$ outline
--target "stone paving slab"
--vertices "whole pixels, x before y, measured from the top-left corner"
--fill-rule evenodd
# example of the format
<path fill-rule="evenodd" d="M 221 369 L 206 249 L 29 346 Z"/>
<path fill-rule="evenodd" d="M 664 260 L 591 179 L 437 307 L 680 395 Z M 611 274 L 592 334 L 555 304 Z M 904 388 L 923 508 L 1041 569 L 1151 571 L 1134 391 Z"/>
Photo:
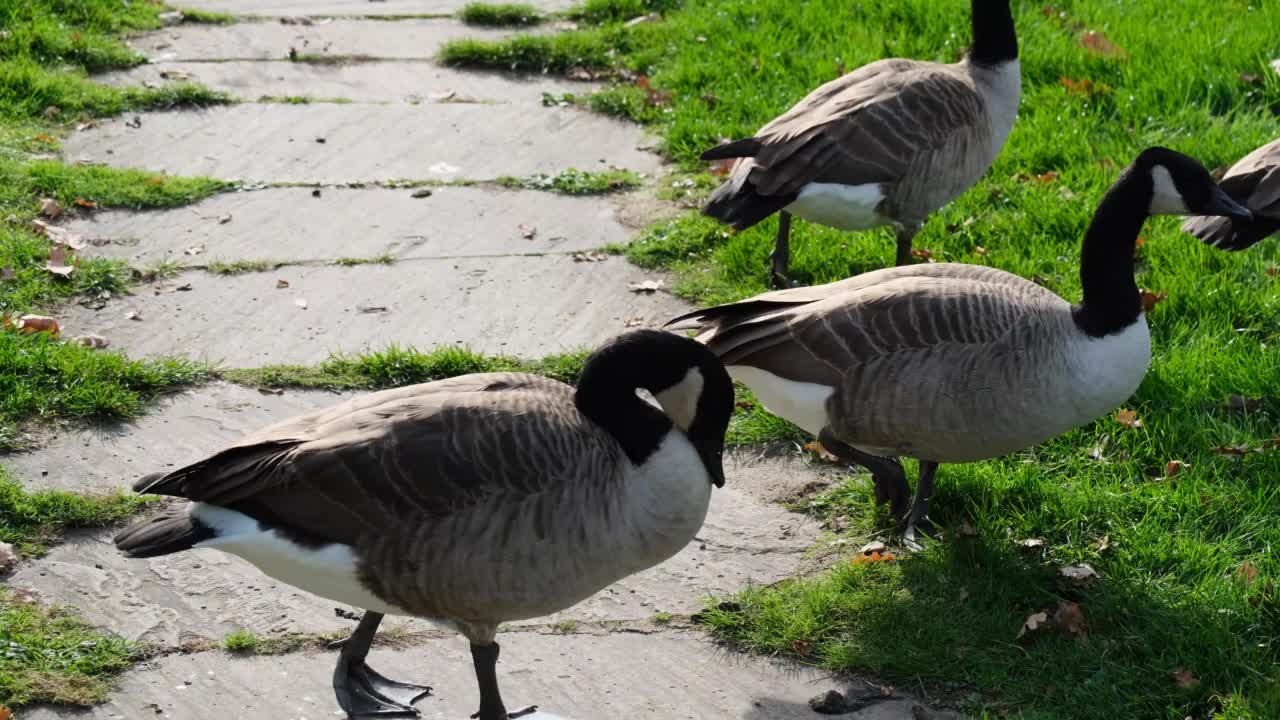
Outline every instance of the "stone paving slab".
<path fill-rule="evenodd" d="M 464 8 L 471 0 L 178 0 L 175 7 L 229 13 L 237 15 L 274 17 L 289 16 L 385 16 L 427 14 L 452 14 Z M 522 0 L 541 10 L 564 10 L 575 5 L 574 0 Z"/>
<path fill-rule="evenodd" d="M 572 166 L 581 170 L 599 170 L 613 166 L 654 173 L 661 165 L 658 156 L 641 150 L 643 134 L 639 127 L 578 109 L 504 104 L 435 103 L 419 105 L 313 104 L 309 105 L 247 104 L 207 109 L 127 115 L 68 137 L 63 152 L 68 159 L 184 174 L 265 181 L 328 182 L 372 181 L 402 178 L 433 179 L 490 179 L 503 175 L 554 174 Z"/>
<path fill-rule="evenodd" d="M 125 71 L 96 76 L 95 80 L 116 86 L 134 86 L 146 83 L 162 84 L 171 80 L 192 80 L 250 102 L 266 96 L 277 97 L 299 96 L 315 99 L 341 99 L 357 102 L 466 103 L 523 103 L 527 107 L 539 107 L 544 93 L 563 94 L 589 94 L 600 87 L 595 84 L 550 77 L 456 70 L 420 61 L 381 61 L 340 64 L 246 61 L 222 62 L 163 62 L 144 65 Z"/>
<path fill-rule="evenodd" d="M 629 240 L 629 230 L 619 219 L 620 207 L 628 201 L 620 197 L 573 197 L 544 192 L 465 187 L 432 187 L 430 197 L 413 197 L 415 189 L 355 188 L 325 188 L 317 199 L 310 188 L 280 188 L 218 194 L 192 206 L 160 211 L 100 211 L 71 222 L 68 228 L 93 240 L 84 253 L 125 259 L 138 266 L 169 260 L 187 264 L 203 264 L 211 259 L 289 261 L 330 260 L 341 257 L 373 257 L 389 254 L 402 259 L 585 251 Z M 521 224 L 536 230 L 533 238 L 525 239 Z M 626 262 L 619 257 L 605 262 Z"/>
<path fill-rule="evenodd" d="M 495 40 L 511 36 L 512 30 L 469 26 L 452 19 L 406 20 L 391 22 L 376 20 L 317 20 L 308 25 L 286 24 L 278 22 L 249 22 L 226 25 L 184 24 L 129 39 L 129 45 L 154 62 L 202 60 L 278 60 L 288 57 L 290 47 L 309 55 L 336 56 L 362 56 L 389 59 L 432 59 L 443 43 L 460 38 Z"/>
<path fill-rule="evenodd" d="M 659 634 L 567 635 L 508 633 L 499 637 L 503 653 L 497 671 L 504 699 L 511 708 L 533 703 L 554 716 L 579 720 L 611 718 L 644 718 L 652 720 L 813 720 L 816 716 L 806 703 L 810 697 L 846 685 L 811 670 L 736 654 L 709 644 L 694 634 L 668 632 Z M 185 720 L 313 720 L 343 716 L 332 695 L 331 681 L 336 651 L 275 657 L 234 658 L 220 653 L 166 656 L 126 675 L 113 701 L 85 712 L 41 708 L 23 712 L 23 720 L 45 720 L 68 717 L 103 720 L 146 718 Z M 389 678 L 432 685 L 434 693 L 416 705 L 426 720 L 463 720 L 476 710 L 478 698 L 469 650 L 462 638 L 450 638 L 403 650 L 373 649 L 368 663 Z M 896 697 L 841 717 L 849 720 L 912 720 L 912 699 Z M 951 720 L 953 713 L 927 714 L 931 720 Z"/>
<path fill-rule="evenodd" d="M 631 327 L 657 326 L 687 309 L 687 305 L 665 292 L 633 294 L 627 285 L 658 277 L 616 258 L 596 263 L 579 263 L 564 255 L 400 261 L 392 265 L 332 266 L 291 266 L 268 272 L 221 276 L 189 271 L 162 283 L 139 287 L 134 295 L 115 298 L 99 311 L 73 305 L 56 312 L 67 334 L 98 333 L 132 357 L 156 354 L 177 355 L 222 362 L 233 367 L 255 367 L 268 364 L 309 364 L 325 360 L 331 353 L 381 349 L 392 343 L 427 349 L 439 345 L 464 345 L 478 351 L 535 357 L 595 345 Z M 290 283 L 287 289 L 276 288 L 280 278 Z"/>

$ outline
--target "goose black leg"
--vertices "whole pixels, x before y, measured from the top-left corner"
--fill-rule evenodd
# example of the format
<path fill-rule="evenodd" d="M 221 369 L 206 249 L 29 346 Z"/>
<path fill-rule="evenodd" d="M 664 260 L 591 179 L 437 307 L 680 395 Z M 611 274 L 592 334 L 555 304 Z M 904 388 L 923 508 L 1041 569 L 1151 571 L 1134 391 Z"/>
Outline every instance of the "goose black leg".
<path fill-rule="evenodd" d="M 416 717 L 420 714 L 411 704 L 431 693 L 430 687 L 397 682 L 386 678 L 366 665 L 365 659 L 383 615 L 367 610 L 357 628 L 347 640 L 343 642 L 333 678 L 333 687 L 339 704 L 348 714 L 349 720 L 362 720 L 366 718 L 403 718 Z"/>
<path fill-rule="evenodd" d="M 496 665 L 500 650 L 498 643 L 494 642 L 487 645 L 471 645 L 472 657 L 480 692 L 480 710 L 470 717 L 474 720 L 505 720 L 517 718 L 533 713 L 537 710 L 537 706 L 530 706 L 510 713 L 506 710 L 500 695 L 496 675 Z"/>
<path fill-rule="evenodd" d="M 894 518 L 901 518 L 906 513 L 909 488 L 904 471 L 900 462 L 894 458 L 877 456 L 858 450 L 835 438 L 829 428 L 823 428 L 819 435 L 819 441 L 824 448 L 846 462 L 863 466 L 871 471 L 875 488 L 875 497 L 877 504 L 889 503 Z"/>
<path fill-rule="evenodd" d="M 933 490 L 934 480 L 938 465 L 936 462 L 920 460 L 919 465 L 919 474 L 916 492 L 909 515 L 903 519 L 902 524 L 903 537 L 906 544 L 914 549 L 919 549 L 919 545 L 916 541 L 916 530 L 919 525 L 922 532 L 928 533 L 931 524 L 927 517 L 928 508 Z"/>
<path fill-rule="evenodd" d="M 788 288 L 793 286 L 789 276 L 789 239 L 791 224 L 791 214 L 785 210 L 779 212 L 779 225 L 774 247 L 771 257 L 771 278 L 772 286 L 776 289 Z"/>
<path fill-rule="evenodd" d="M 896 239 L 897 245 L 895 265 L 900 266 L 911 264 L 913 239 L 920 229 L 920 224 L 909 224 L 900 226 L 896 229 Z"/>

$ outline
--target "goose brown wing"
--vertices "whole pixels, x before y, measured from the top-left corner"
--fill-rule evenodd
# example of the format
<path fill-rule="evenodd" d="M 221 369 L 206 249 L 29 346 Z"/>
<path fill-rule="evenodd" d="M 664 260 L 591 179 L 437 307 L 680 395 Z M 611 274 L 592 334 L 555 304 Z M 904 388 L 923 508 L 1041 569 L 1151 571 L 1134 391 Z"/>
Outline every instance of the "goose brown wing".
<path fill-rule="evenodd" d="M 584 420 L 573 404 L 573 388 L 544 378 L 513 374 L 478 375 L 377 393 L 265 429 L 208 458 L 158 478 L 144 480 L 136 489 L 230 507 L 262 522 L 312 541 L 354 543 L 361 535 L 386 526 L 388 518 L 415 516 L 427 521 L 500 496 L 524 497 L 583 474 L 608 477 L 620 454 L 605 434 Z"/>

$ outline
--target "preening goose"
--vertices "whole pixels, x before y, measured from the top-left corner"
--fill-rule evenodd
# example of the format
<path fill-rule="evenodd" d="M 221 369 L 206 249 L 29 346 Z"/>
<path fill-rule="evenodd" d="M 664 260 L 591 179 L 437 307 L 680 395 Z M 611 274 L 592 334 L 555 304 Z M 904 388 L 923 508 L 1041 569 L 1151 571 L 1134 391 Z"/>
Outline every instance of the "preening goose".
<path fill-rule="evenodd" d="M 372 639 L 383 614 L 411 615 L 441 621 L 469 638 L 480 694 L 479 720 L 500 720 L 525 713 L 508 713 L 498 691 L 496 629 L 501 622 L 541 616 L 567 608 L 624 577 L 662 562 L 683 548 L 703 524 L 713 485 L 723 485 L 722 453 L 725 432 L 733 407 L 733 386 L 721 362 L 703 344 L 669 333 L 651 330 L 628 333 L 600 347 L 586 362 L 578 387 L 527 374 L 479 374 L 375 393 L 273 425 L 185 468 L 139 480 L 136 491 L 182 497 L 191 501 L 128 527 L 114 539 L 119 550 L 140 559 L 207 546 L 238 555 L 275 578 L 318 595 L 368 610 L 341 652 L 333 680 L 338 702 L 351 718 L 418 715 L 412 705 L 431 688 L 388 680 L 364 664 Z M 636 395 L 638 387 L 651 391 L 662 411 Z"/>
<path fill-rule="evenodd" d="M 1233 251 L 1243 250 L 1271 235 L 1280 233 L 1280 138 L 1259 148 L 1239 161 L 1228 170 L 1219 184 L 1229 196 L 1253 212 L 1254 218 L 1251 222 L 1235 219 L 1198 217 L 1188 219 L 1181 228 L 1208 244 L 1218 248 Z"/>
<path fill-rule="evenodd" d="M 972 49 L 959 63 L 949 64 L 903 59 L 886 59 L 870 63 L 818 88 L 752 137 L 709 149 L 701 155 L 704 160 L 739 158 L 726 182 L 713 193 L 702 212 L 742 231 L 781 211 L 772 259 L 772 275 L 775 288 L 788 285 L 790 215 L 843 230 L 860 230 L 891 224 L 897 227 L 896 265 L 909 264 L 913 238 L 929 214 L 953 200 L 979 180 L 996 159 L 1014 124 L 1021 88 L 1017 41 L 1009 0 L 972 0 Z"/>
<path fill-rule="evenodd" d="M 766 408 L 817 436 L 827 450 L 873 471 L 878 501 L 890 501 L 909 542 L 927 508 L 938 463 L 968 462 L 1001 456 L 1036 444 L 1099 417 L 1124 402 L 1142 382 L 1150 359 L 1150 339 L 1134 277 L 1134 241 L 1150 214 L 1208 214 L 1248 219 L 1250 214 L 1215 186 L 1208 172 L 1194 159 L 1164 148 L 1142 151 L 1104 196 L 1084 237 L 1081 262 L 1082 301 L 1076 306 L 1031 281 L 992 267 L 940 263 L 883 269 L 822 286 L 778 291 L 675 318 L 667 327 L 701 329 L 699 337 L 728 367 L 731 376 L 749 386 Z M 917 457 L 921 468 L 913 507 L 905 517 L 907 485 L 901 464 L 893 456 Z"/>

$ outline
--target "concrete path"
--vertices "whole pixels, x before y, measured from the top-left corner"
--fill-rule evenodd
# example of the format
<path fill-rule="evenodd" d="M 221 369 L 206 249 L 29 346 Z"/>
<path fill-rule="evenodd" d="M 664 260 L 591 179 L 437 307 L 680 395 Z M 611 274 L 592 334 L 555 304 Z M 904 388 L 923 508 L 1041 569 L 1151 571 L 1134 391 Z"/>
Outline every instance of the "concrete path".
<path fill-rule="evenodd" d="M 497 37 L 498 32 L 464 27 L 451 18 L 367 20 L 363 16 L 452 14 L 464 0 L 187 0 L 188 7 L 291 18 L 287 24 L 268 19 L 222 26 L 179 26 L 133 40 L 154 63 L 100 79 L 115 84 L 160 83 L 190 77 L 233 93 L 246 102 L 208 110 L 133 114 L 75 133 L 64 146 L 68 159 L 249 181 L 254 189 L 225 193 L 186 208 L 153 212 L 100 211 L 68 221 L 89 243 L 85 252 L 164 272 L 129 295 L 69 306 L 59 314 L 65 334 L 97 333 L 134 357 L 159 352 L 222 361 L 231 366 L 318 362 L 330 354 L 408 343 L 423 348 L 456 344 L 532 358 L 596 344 L 631 327 L 656 325 L 688 307 L 665 291 L 633 292 L 632 284 L 663 279 L 594 249 L 625 242 L 660 211 L 650 189 L 662 163 L 639 128 L 570 107 L 544 106 L 542 95 L 591 90 L 567 80 L 452 71 L 429 61 L 442 41 L 462 36 Z M 718 648 L 688 620 L 711 597 L 724 596 L 753 583 L 769 583 L 821 566 L 820 528 L 778 503 L 833 481 L 834 470 L 811 467 L 798 453 L 768 458 L 738 451 L 727 462 L 728 485 L 715 491 L 709 516 L 697 539 L 670 561 L 616 584 L 564 613 L 506 627 L 500 674 L 511 703 L 536 702 L 555 715 L 586 720 L 605 717 L 791 719 L 812 717 L 807 700 L 845 683 Z M 321 637 L 350 633 L 352 610 L 275 582 L 234 557 L 207 550 L 144 561 L 120 558 L 107 531 L 74 534 L 44 558 L 19 565 L 6 582 L 71 607 L 97 626 L 152 644 L 160 655 L 126 674 L 113 702 L 83 713 L 50 707 L 22 712 L 22 718 L 312 719 L 339 716 L 329 684 L 335 654 L 318 650 Z M 59 436 L 37 451 L 0 458 L 27 487 L 103 492 L 127 487 L 141 475 L 192 461 L 267 423 L 341 400 L 337 393 L 289 391 L 278 396 L 221 382 L 163 400 L 137 422 L 81 429 Z M 437 695 L 418 704 L 426 718 L 465 718 L 477 701 L 466 643 L 421 621 L 399 618 L 385 624 L 394 647 L 376 648 L 372 661 L 387 675 L 434 684 Z M 627 169 L 646 177 L 648 189 L 618 195 L 578 197 L 496 187 L 495 178 L 569 170 Z M 307 648 L 272 657 L 235 658 L 217 649 L 223 635 L 240 627 L 269 638 L 302 637 Z M 849 719 L 912 719 L 913 699 L 859 686 L 851 690 L 869 701 Z M 352 64 L 288 62 L 290 48 L 304 55 L 359 56 Z M 255 102 L 261 96 L 313 98 L 313 103 Z M 449 181 L 448 186 L 403 187 L 404 181 Z M 556 11 L 568 3 L 548 1 L 533 4 Z"/>

